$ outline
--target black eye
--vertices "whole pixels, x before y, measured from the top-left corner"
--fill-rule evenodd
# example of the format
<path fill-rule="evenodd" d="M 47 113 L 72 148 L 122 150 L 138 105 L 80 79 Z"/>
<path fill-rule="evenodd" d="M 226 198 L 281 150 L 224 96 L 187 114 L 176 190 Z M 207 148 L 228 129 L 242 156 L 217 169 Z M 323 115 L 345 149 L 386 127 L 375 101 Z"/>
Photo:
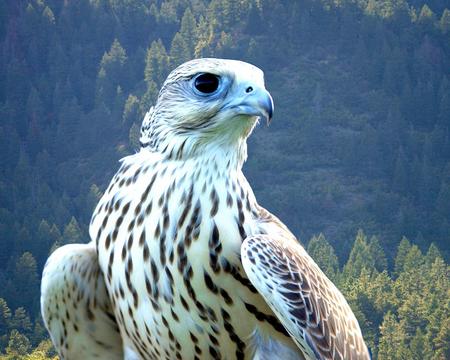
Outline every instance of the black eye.
<path fill-rule="evenodd" d="M 200 92 L 206 94 L 210 94 L 214 92 L 218 89 L 219 83 L 219 77 L 213 74 L 208 73 L 204 73 L 196 77 L 194 84 L 195 88 Z"/>

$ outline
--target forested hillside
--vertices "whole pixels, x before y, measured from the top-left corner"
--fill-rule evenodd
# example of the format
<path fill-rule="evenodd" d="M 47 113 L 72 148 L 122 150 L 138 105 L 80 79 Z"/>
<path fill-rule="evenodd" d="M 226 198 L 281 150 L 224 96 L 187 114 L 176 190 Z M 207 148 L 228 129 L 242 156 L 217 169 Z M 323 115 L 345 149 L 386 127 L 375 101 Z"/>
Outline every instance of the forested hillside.
<path fill-rule="evenodd" d="M 170 69 L 191 58 L 208 56 L 234 58 L 254 63 L 265 71 L 267 87 L 275 99 L 275 115 L 271 127 L 259 126 L 250 139 L 249 158 L 244 170 L 261 204 L 280 217 L 305 245 L 319 264 L 345 293 L 361 324 L 375 359 L 450 359 L 450 106 L 450 9 L 446 0 L 310 0 L 288 1 L 264 0 L 8 0 L 0 2 L 0 352 L 5 359 L 41 359 L 54 356 L 39 316 L 39 282 L 41 270 L 50 251 L 63 244 L 89 241 L 87 228 L 93 208 L 118 167 L 118 159 L 138 150 L 139 125 Z"/>

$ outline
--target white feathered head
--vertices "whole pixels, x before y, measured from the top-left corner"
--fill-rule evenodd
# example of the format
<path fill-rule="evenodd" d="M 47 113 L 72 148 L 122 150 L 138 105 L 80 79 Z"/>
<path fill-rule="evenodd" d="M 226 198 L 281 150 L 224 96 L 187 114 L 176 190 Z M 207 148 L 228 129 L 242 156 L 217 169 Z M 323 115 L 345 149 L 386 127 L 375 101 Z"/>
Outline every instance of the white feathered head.
<path fill-rule="evenodd" d="M 203 58 L 190 61 L 183 64 L 171 72 L 161 89 L 155 106 L 149 111 L 144 120 L 141 132 L 141 143 L 143 147 L 149 147 L 153 150 L 179 156 L 201 150 L 202 146 L 229 147 L 240 147 L 252 130 L 258 118 L 265 118 L 268 122 L 272 119 L 273 107 L 272 98 L 265 88 L 263 72 L 258 68 L 250 64 L 240 61 L 209 58 Z"/>

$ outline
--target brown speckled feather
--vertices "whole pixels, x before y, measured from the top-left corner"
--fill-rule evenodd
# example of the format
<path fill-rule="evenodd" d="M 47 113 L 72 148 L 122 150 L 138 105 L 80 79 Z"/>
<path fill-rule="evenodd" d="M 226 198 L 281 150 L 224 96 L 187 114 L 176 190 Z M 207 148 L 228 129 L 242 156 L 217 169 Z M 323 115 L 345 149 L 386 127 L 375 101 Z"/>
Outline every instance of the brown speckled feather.
<path fill-rule="evenodd" d="M 76 360 L 93 359 L 116 360 L 123 359 L 122 342 L 112 307 L 98 262 L 94 243 L 87 244 L 71 244 L 58 248 L 50 257 L 45 266 L 41 286 L 41 310 L 44 323 L 50 334 L 53 343 L 61 359 Z"/>
<path fill-rule="evenodd" d="M 284 227 L 280 231 L 273 235 L 260 235 L 249 237 L 243 243 L 241 252 L 244 268 L 251 282 L 264 298 L 301 349 L 307 358 L 314 359 L 371 359 L 365 344 L 357 321 L 348 304 L 341 293 L 320 269 L 299 243 L 288 232 L 283 237 Z M 272 226 L 279 226 L 275 221 Z"/>

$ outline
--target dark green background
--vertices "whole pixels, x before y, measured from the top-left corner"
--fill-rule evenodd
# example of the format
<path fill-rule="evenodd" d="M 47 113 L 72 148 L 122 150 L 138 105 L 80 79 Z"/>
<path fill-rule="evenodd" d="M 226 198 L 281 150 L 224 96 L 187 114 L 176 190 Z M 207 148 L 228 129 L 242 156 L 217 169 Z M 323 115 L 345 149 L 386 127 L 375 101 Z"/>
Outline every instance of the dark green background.
<path fill-rule="evenodd" d="M 450 359 L 449 281 L 450 221 L 450 4 L 444 0 L 329 1 L 219 0 L 165 1 L 121 0 L 41 0 L 13 1 L 0 1 L 0 348 L 7 358 L 21 358 L 46 338 L 38 312 L 40 272 L 51 249 L 70 242 L 88 242 L 87 223 L 99 197 L 117 168 L 119 159 L 138 150 L 138 132 L 142 117 L 154 101 L 159 88 L 169 71 L 179 64 L 194 57 L 209 56 L 246 60 L 262 68 L 275 103 L 275 115 L 271 127 L 259 126 L 249 141 L 249 159 L 244 169 L 260 203 L 282 219 L 304 244 L 320 233 L 308 247 L 313 256 L 346 294 L 360 321 L 376 359 Z M 45 342 L 40 348 L 43 355 L 49 346 Z"/>

